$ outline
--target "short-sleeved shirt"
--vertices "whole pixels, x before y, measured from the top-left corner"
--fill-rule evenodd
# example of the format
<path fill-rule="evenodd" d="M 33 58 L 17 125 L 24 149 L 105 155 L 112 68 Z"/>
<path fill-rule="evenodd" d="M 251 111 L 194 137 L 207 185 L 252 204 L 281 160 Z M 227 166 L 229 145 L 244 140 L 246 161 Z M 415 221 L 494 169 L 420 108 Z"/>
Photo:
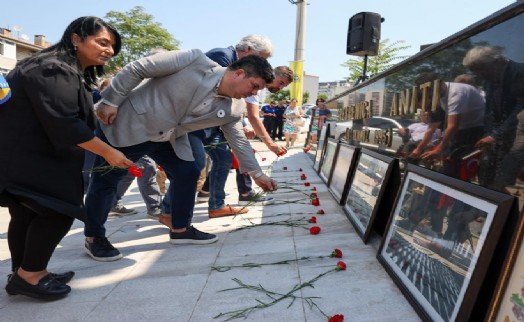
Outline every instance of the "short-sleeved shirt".
<path fill-rule="evenodd" d="M 263 113 L 274 114 L 275 112 L 275 107 L 273 107 L 270 105 L 266 105 L 262 107 L 261 110 Z M 263 116 L 268 118 L 272 118 L 275 116 Z"/>
<path fill-rule="evenodd" d="M 440 99 L 441 109 L 434 113 L 429 114 L 431 122 L 440 122 L 444 123 L 446 115 L 460 115 L 460 120 L 457 129 L 462 130 L 475 127 L 479 127 L 484 125 L 485 107 L 485 100 L 480 91 L 476 88 L 467 84 L 449 82 L 445 84 L 448 86 L 448 91 L 446 96 Z"/>

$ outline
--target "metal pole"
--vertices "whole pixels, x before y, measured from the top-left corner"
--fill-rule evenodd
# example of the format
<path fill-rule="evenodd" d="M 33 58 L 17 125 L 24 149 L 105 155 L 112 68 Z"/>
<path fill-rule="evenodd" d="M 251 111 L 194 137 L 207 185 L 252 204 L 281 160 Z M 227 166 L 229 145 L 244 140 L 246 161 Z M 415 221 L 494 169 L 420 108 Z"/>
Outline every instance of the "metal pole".
<path fill-rule="evenodd" d="M 297 8 L 296 29 L 295 50 L 294 61 L 304 61 L 304 50 L 306 23 L 307 4 L 306 0 L 301 0 L 300 2 L 296 0 Z"/>
<path fill-rule="evenodd" d="M 297 105 L 302 106 L 304 67 L 304 47 L 307 1 L 305 0 L 296 0 L 298 1 L 289 0 L 291 4 L 297 5 L 296 32 L 294 61 L 290 62 L 290 66 L 295 75 L 295 79 L 291 85 L 290 90 L 291 98 L 297 99 Z"/>

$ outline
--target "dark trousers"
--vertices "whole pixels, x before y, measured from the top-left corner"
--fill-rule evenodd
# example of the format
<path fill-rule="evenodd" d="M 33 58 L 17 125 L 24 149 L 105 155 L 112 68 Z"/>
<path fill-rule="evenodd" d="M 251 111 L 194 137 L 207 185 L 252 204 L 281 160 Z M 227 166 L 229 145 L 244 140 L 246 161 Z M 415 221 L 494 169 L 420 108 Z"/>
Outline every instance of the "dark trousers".
<path fill-rule="evenodd" d="M 463 157 L 475 150 L 474 145 L 477 141 L 483 137 L 484 129 L 483 127 L 475 127 L 457 131 L 454 136 L 448 149 L 447 157 L 443 164 L 441 172 L 451 177 L 460 178 L 460 165 Z"/>
<path fill-rule="evenodd" d="M 9 210 L 11 217 L 8 229 L 8 244 L 11 255 L 12 267 L 12 272 L 21 266 L 25 271 L 35 272 L 45 270 L 54 251 L 59 243 L 69 230 L 75 218 L 73 218 L 44 207 L 39 207 L 31 209 L 25 206 L 19 204 L 9 206 Z"/>
<path fill-rule="evenodd" d="M 153 160 L 146 156 L 140 159 L 138 163 L 142 167 L 142 172 L 143 176 L 137 178 L 136 177 L 139 191 L 146 205 L 147 210 L 151 211 L 160 206 L 162 198 L 159 186 L 156 179 L 156 166 Z M 122 178 L 117 187 L 116 194 L 116 200 L 114 201 L 113 206 L 122 205 L 123 207 L 122 198 L 125 194 L 135 179 L 135 177 L 129 173 Z"/>
<path fill-rule="evenodd" d="M 181 200 L 175 199 L 175 202 L 171 203 L 171 190 L 180 191 L 180 189 L 192 189 L 194 187 L 194 191 L 187 191 L 188 194 L 192 193 L 193 197 L 196 193 L 196 185 L 194 186 L 191 184 L 187 184 L 183 181 L 170 181 L 169 187 L 161 203 L 161 211 L 168 214 L 184 212 L 187 206 L 185 201 Z M 192 149 L 192 153 L 195 159 L 194 163 L 200 172 L 205 166 L 206 159 L 204 147 L 203 143 L 203 139 L 200 134 L 197 134 L 197 132 L 192 132 L 188 134 L 189 141 Z M 173 216 L 172 221 L 178 218 Z M 175 227 L 174 223 L 172 227 Z"/>
<path fill-rule="evenodd" d="M 271 136 L 274 131 L 275 123 L 275 117 L 264 117 L 263 122 L 263 124 L 268 134 Z"/>
<path fill-rule="evenodd" d="M 239 194 L 243 194 L 248 193 L 252 191 L 252 181 L 249 175 L 242 173 L 237 169 L 236 170 L 236 179 L 237 187 Z"/>
<path fill-rule="evenodd" d="M 171 210 L 173 228 L 186 228 L 190 226 L 195 202 L 194 196 L 196 189 L 197 180 L 201 172 L 195 161 L 185 161 L 177 157 L 170 142 L 153 142 L 149 141 L 136 145 L 117 148 L 129 159 L 135 162 L 143 156 L 147 155 L 163 168 L 170 182 L 175 183 L 167 192 L 173 203 L 177 203 L 177 211 Z M 107 220 L 109 211 L 112 206 L 115 197 L 117 185 L 121 178 L 127 174 L 126 170 L 115 169 L 105 173 L 93 172 L 86 199 L 87 217 L 84 234 L 88 237 L 105 237 L 105 229 L 104 225 Z M 95 161 L 95 167 L 108 164 L 98 155 Z M 107 139 L 98 127 L 96 133 L 101 140 L 107 143 Z"/>
<path fill-rule="evenodd" d="M 90 171 L 93 167 L 95 158 L 96 158 L 96 154 L 93 153 L 89 151 L 85 150 L 85 152 L 84 165 L 82 170 L 84 187 L 84 194 L 87 193 L 88 187 L 90 181 L 90 177 L 91 173 Z"/>
<path fill-rule="evenodd" d="M 280 139 L 284 138 L 283 137 L 283 126 L 284 122 L 283 119 L 275 119 L 273 130 L 270 134 L 273 140 L 278 137 Z"/>

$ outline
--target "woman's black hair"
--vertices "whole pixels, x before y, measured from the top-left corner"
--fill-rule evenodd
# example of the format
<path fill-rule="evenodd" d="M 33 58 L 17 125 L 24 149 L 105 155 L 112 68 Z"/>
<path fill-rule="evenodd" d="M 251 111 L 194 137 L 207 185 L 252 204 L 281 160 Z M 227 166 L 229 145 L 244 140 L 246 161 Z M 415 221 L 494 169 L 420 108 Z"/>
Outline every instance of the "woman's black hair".
<path fill-rule="evenodd" d="M 115 28 L 98 17 L 90 16 L 85 16 L 76 19 L 68 25 L 59 42 L 43 50 L 24 60 L 23 62 L 37 61 L 50 56 L 60 56 L 61 60 L 62 60 L 78 69 L 78 60 L 76 54 L 75 47 L 72 42 L 71 38 L 72 34 L 77 34 L 83 42 L 87 37 L 97 34 L 101 29 L 105 28 L 115 37 L 115 43 L 113 47 L 115 57 L 120 52 L 121 48 L 121 36 Z M 104 75 L 103 65 L 94 65 L 92 66 L 88 66 L 83 72 L 86 83 L 92 86 L 96 86 L 97 78 Z"/>

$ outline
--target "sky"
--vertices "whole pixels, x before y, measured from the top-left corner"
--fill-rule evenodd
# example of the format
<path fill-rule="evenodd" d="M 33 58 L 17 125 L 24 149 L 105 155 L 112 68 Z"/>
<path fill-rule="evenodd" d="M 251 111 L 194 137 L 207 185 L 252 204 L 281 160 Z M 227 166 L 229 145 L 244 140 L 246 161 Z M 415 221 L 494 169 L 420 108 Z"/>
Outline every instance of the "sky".
<path fill-rule="evenodd" d="M 234 45 L 243 37 L 249 34 L 264 35 L 271 39 L 275 52 L 269 62 L 274 66 L 287 65 L 295 59 L 297 7 L 288 0 L 147 0 L 110 0 L 87 3 L 68 0 L 43 1 L 39 0 L 21 0 L 1 9 L 0 16 L 0 27 L 12 29 L 14 37 L 27 35 L 32 43 L 34 35 L 45 35 L 48 42 L 56 43 L 70 22 L 80 16 L 93 15 L 103 18 L 109 11 L 125 12 L 139 5 L 180 42 L 180 49 L 200 49 L 204 51 L 214 48 Z M 342 0 L 307 0 L 304 49 L 304 69 L 306 74 L 318 76 L 320 82 L 339 81 L 350 75 L 347 68 L 340 66 L 353 56 L 346 55 L 346 45 L 349 19 L 359 12 L 372 12 L 380 14 L 385 20 L 381 26 L 381 40 L 389 39 L 390 43 L 400 40 L 412 47 L 398 54 L 410 56 L 417 53 L 421 45 L 436 43 L 491 15 L 495 12 L 516 2 L 512 0 L 441 0 L 433 2 L 410 0 L 370 0 L 364 1 Z M 14 31 L 14 26 L 22 27 L 19 32 Z"/>

